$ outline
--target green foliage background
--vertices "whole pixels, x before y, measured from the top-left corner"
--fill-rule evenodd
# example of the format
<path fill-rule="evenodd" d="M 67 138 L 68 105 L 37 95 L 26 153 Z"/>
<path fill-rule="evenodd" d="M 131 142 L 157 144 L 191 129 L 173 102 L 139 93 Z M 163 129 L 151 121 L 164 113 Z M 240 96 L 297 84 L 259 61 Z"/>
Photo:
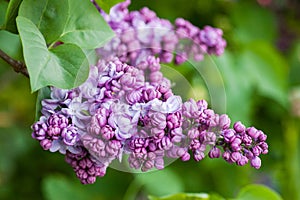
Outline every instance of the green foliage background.
<path fill-rule="evenodd" d="M 216 111 L 225 111 L 234 121 L 239 120 L 263 130 L 268 136 L 270 154 L 262 156 L 262 167 L 259 171 L 248 166 L 240 167 L 226 163 L 221 160 L 215 160 L 205 159 L 197 164 L 193 160 L 186 162 L 176 161 L 163 170 L 142 174 L 133 174 L 122 172 L 109 168 L 105 177 L 99 178 L 95 184 L 86 186 L 80 184 L 70 166 L 65 163 L 62 155 L 50 153 L 42 150 L 37 142 L 32 139 L 30 127 L 34 120 L 36 94 L 31 94 L 29 79 L 17 74 L 0 58 L 0 199 L 44 199 L 48 200 L 65 199 L 147 199 L 148 195 L 161 196 L 184 192 L 193 193 L 216 193 L 226 198 L 239 198 L 239 191 L 248 184 L 263 184 L 276 191 L 286 199 L 296 200 L 300 198 L 300 194 L 297 187 L 300 183 L 300 156 L 299 152 L 300 114 L 300 34 L 299 13 L 300 5 L 273 0 L 271 5 L 266 7 L 260 5 L 254 0 L 237 1 L 213 0 L 206 1 L 192 0 L 163 0 L 143 1 L 133 0 L 130 9 L 136 10 L 146 6 L 156 11 L 158 16 L 174 21 L 178 16 L 189 20 L 200 28 L 207 24 L 222 28 L 228 44 L 227 50 L 223 56 L 208 58 L 202 63 L 194 65 L 210 78 L 210 85 L 217 90 L 220 83 L 214 79 L 217 75 L 212 69 L 216 66 L 221 75 L 225 89 L 226 96 L 225 105 L 216 105 Z M 174 71 L 184 76 L 193 86 L 194 96 L 210 100 L 210 95 L 204 82 L 191 64 L 187 63 L 179 67 L 168 66 Z M 166 69 L 166 74 L 177 84 L 173 90 L 187 97 L 191 96 L 190 90 L 183 94 L 180 88 L 181 79 Z M 5 8 L 4 1 L 0 1 L 0 15 L 3 15 Z M 218 99 L 218 91 L 213 97 Z M 12 53 L 18 56 L 18 51 Z"/>

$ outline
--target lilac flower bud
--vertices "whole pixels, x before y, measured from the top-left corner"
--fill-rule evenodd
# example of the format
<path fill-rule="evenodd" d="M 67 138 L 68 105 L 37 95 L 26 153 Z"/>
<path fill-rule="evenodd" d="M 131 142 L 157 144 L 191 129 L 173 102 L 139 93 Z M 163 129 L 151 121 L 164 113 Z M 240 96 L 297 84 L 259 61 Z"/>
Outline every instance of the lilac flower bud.
<path fill-rule="evenodd" d="M 245 156 L 249 159 L 253 159 L 255 157 L 251 151 L 247 150 L 245 152 Z"/>
<path fill-rule="evenodd" d="M 208 155 L 209 155 L 210 158 L 219 158 L 221 153 L 220 149 L 216 147 L 212 147 L 214 148 L 210 148 L 212 149 L 210 150 Z"/>
<path fill-rule="evenodd" d="M 252 143 L 252 139 L 249 135 L 245 134 L 243 135 L 242 136 L 242 141 L 246 147 L 250 147 Z"/>
<path fill-rule="evenodd" d="M 78 129 L 72 125 L 69 125 L 69 126 L 63 129 L 61 135 L 63 139 L 63 142 L 67 145 L 72 146 L 76 144 L 77 141 L 78 143 L 79 138 Z"/>
<path fill-rule="evenodd" d="M 165 93 L 170 89 L 171 85 L 171 84 L 170 80 L 169 80 L 165 78 L 164 77 L 158 87 L 159 92 L 164 93 Z"/>
<path fill-rule="evenodd" d="M 176 128 L 170 131 L 172 132 L 170 134 L 172 143 L 177 143 L 181 142 L 181 141 L 184 136 L 182 133 L 182 128 L 180 127 L 178 128 Z"/>
<path fill-rule="evenodd" d="M 157 145 L 160 150 L 168 150 L 170 147 L 171 149 L 172 143 L 169 137 L 165 136 L 163 138 L 157 141 Z"/>
<path fill-rule="evenodd" d="M 232 150 L 235 151 L 239 151 L 243 148 L 239 145 L 241 145 L 242 141 L 240 138 L 236 137 L 232 140 L 232 141 L 230 145 Z"/>
<path fill-rule="evenodd" d="M 230 163 L 232 163 L 231 158 L 231 153 L 229 151 L 225 151 L 222 156 L 224 160 Z"/>
<path fill-rule="evenodd" d="M 198 135 L 200 134 L 198 130 L 198 129 L 193 128 L 188 131 L 188 136 L 190 139 L 194 139 L 200 136 Z"/>
<path fill-rule="evenodd" d="M 227 129 L 223 131 L 222 132 L 223 136 L 226 143 L 230 143 L 234 141 L 232 140 L 236 137 L 234 137 L 235 135 L 235 131 L 232 129 Z"/>
<path fill-rule="evenodd" d="M 259 169 L 261 166 L 261 159 L 258 157 L 254 157 L 254 158 L 250 160 L 251 166 L 257 169 Z"/>
<path fill-rule="evenodd" d="M 152 126 L 157 128 L 161 130 L 163 130 L 166 126 L 166 118 L 165 114 L 157 112 L 157 113 L 152 114 L 151 117 L 151 124 Z"/>
<path fill-rule="evenodd" d="M 237 161 L 237 164 L 240 166 L 242 166 L 248 163 L 248 158 L 247 157 L 242 155 L 240 159 L 240 160 Z"/>
<path fill-rule="evenodd" d="M 163 169 L 164 169 L 164 162 L 163 158 L 157 158 L 155 161 L 155 167 L 160 170 Z"/>
<path fill-rule="evenodd" d="M 208 108 L 208 103 L 204 100 L 198 100 L 200 101 L 196 101 L 198 102 L 196 103 L 198 107 L 199 111 L 201 111 L 201 112 L 206 109 Z"/>
<path fill-rule="evenodd" d="M 102 137 L 107 140 L 109 140 L 113 138 L 114 134 L 114 132 L 111 126 L 107 125 L 105 125 L 105 126 L 101 128 Z"/>
<path fill-rule="evenodd" d="M 252 127 L 248 128 L 247 127 L 247 131 L 246 129 L 248 135 L 254 139 L 255 140 L 259 137 L 260 133 L 256 128 Z"/>
<path fill-rule="evenodd" d="M 241 153 L 237 152 L 233 152 L 232 154 L 231 152 L 230 160 L 233 162 L 238 162 L 241 158 L 242 157 Z"/>
<path fill-rule="evenodd" d="M 160 67 L 160 62 L 159 58 L 155 58 L 154 56 L 149 56 L 147 59 L 148 65 L 149 63 L 149 68 L 151 72 L 159 71 L 161 66 Z"/>
<path fill-rule="evenodd" d="M 245 131 L 246 129 L 244 125 L 239 121 L 235 122 L 233 127 L 234 129 L 237 133 L 241 133 Z"/>
<path fill-rule="evenodd" d="M 265 142 L 261 142 L 259 145 L 260 149 L 261 147 L 262 152 L 260 153 L 264 154 L 267 154 L 268 152 L 268 144 Z"/>
<path fill-rule="evenodd" d="M 41 140 L 45 139 L 47 135 L 46 132 L 47 134 L 47 130 L 48 128 L 46 122 L 45 124 L 46 119 L 45 117 L 41 117 L 39 121 L 32 125 L 32 127 L 31 127 L 33 131 L 32 134 L 32 138 L 39 140 Z"/>
<path fill-rule="evenodd" d="M 162 81 L 163 80 L 163 76 L 162 72 L 158 71 L 154 71 L 156 72 L 151 72 L 149 76 L 150 82 L 153 83 L 157 83 Z"/>
<path fill-rule="evenodd" d="M 132 91 L 128 93 L 127 92 L 126 99 L 129 104 L 133 104 L 139 102 L 142 96 L 142 94 L 141 90 L 134 90 Z"/>
<path fill-rule="evenodd" d="M 219 126 L 224 130 L 229 128 L 230 126 L 231 121 L 230 120 L 228 116 L 228 115 L 223 114 L 223 115 L 220 116 L 219 121 Z"/>
<path fill-rule="evenodd" d="M 254 156 L 259 156 L 261 154 L 262 150 L 259 146 L 254 146 L 251 150 Z"/>
<path fill-rule="evenodd" d="M 166 121 L 167 119 L 167 125 L 169 129 L 175 129 L 181 126 L 182 123 L 181 118 L 181 113 L 179 112 L 175 112 L 177 113 L 173 113 L 168 115 Z"/>
<path fill-rule="evenodd" d="M 156 98 L 159 99 L 161 97 L 161 93 L 153 88 L 147 88 L 147 89 L 143 91 L 143 96 L 142 96 L 144 100 L 149 101 L 150 101 Z"/>
<path fill-rule="evenodd" d="M 205 156 L 204 152 L 196 150 L 194 153 L 194 158 L 196 162 L 197 160 L 197 162 L 203 159 Z"/>
<path fill-rule="evenodd" d="M 52 145 L 52 141 L 48 139 L 43 139 L 45 140 L 41 140 L 40 143 L 40 144 L 44 150 L 49 150 L 50 149 Z"/>
<path fill-rule="evenodd" d="M 258 138 L 260 142 L 265 142 L 267 138 L 267 135 L 261 132 L 261 133 Z"/>
<path fill-rule="evenodd" d="M 186 161 L 190 160 L 190 154 L 187 152 L 186 152 L 181 156 L 181 160 L 185 162 Z"/>
<path fill-rule="evenodd" d="M 190 99 L 190 100 L 184 103 L 182 107 L 183 113 L 183 115 L 189 118 L 195 118 L 199 117 L 200 112 L 199 112 L 197 104 L 193 99 Z"/>

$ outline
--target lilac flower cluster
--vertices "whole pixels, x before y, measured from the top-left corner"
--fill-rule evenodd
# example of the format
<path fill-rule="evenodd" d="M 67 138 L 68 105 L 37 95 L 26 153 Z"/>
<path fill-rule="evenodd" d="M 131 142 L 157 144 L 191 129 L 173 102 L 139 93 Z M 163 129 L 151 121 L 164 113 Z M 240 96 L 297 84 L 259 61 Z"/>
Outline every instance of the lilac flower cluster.
<path fill-rule="evenodd" d="M 32 126 L 33 131 L 32 137 L 39 141 L 44 150 L 58 151 L 66 156 L 66 160 L 72 167 L 83 184 L 93 183 L 98 176 L 102 177 L 113 160 L 124 161 L 124 155 L 128 155 L 127 160 L 131 168 L 146 171 L 154 168 L 163 170 L 165 158 L 179 158 L 185 162 L 192 157 L 197 161 L 203 160 L 207 150 L 210 158 L 220 157 L 222 150 L 224 159 L 228 162 L 243 165 L 250 160 L 252 167 L 259 168 L 261 164 L 258 155 L 268 153 L 268 147 L 266 141 L 266 135 L 252 127 L 247 128 L 239 122 L 235 123 L 232 130 L 230 126 L 230 120 L 227 115 L 216 115 L 213 110 L 209 109 L 206 100 L 196 102 L 192 99 L 183 103 L 180 97 L 172 93 L 170 80 L 164 77 L 160 70 L 159 58 L 150 56 L 135 67 L 123 63 L 117 58 L 106 61 L 102 59 L 98 61 L 97 65 L 91 67 L 90 75 L 86 82 L 77 88 L 70 90 L 57 89 L 53 87 L 51 93 L 51 99 L 43 99 L 42 104 L 42 115 L 39 121 Z"/>
<path fill-rule="evenodd" d="M 126 0 L 125 2 L 118 4 L 111 9 L 109 14 L 101 12 L 108 23 L 115 32 L 116 36 L 112 41 L 102 48 L 98 49 L 98 53 L 103 56 L 113 55 L 118 57 L 121 61 L 136 65 L 141 61 L 151 55 L 157 55 L 163 63 L 171 63 L 175 55 L 174 61 L 176 64 L 180 64 L 191 58 L 194 60 L 198 61 L 202 60 L 205 54 L 210 54 L 221 55 L 224 51 L 227 42 L 222 37 L 223 33 L 221 29 L 205 26 L 202 30 L 181 18 L 176 19 L 174 27 L 169 20 L 159 18 L 154 11 L 149 10 L 146 6 L 139 11 L 129 11 L 130 0 Z"/>
<path fill-rule="evenodd" d="M 213 110 L 209 109 L 206 100 L 196 101 L 192 99 L 183 103 L 181 97 L 173 94 L 170 80 L 163 76 L 161 71 L 160 58 L 165 62 L 171 62 L 174 51 L 179 51 L 174 60 L 178 64 L 183 62 L 192 54 L 196 60 L 200 60 L 205 53 L 221 55 L 226 44 L 222 37 L 222 31 L 206 26 L 202 31 L 183 19 L 177 19 L 174 27 L 167 21 L 158 18 L 155 13 L 146 8 L 139 11 L 128 12 L 127 6 L 131 2 L 127 1 L 113 7 L 109 15 L 104 14 L 110 25 L 120 37 L 116 38 L 107 46 L 97 52 L 111 52 L 109 56 L 101 57 L 95 66 L 91 66 L 89 77 L 83 84 L 76 88 L 68 90 L 51 87 L 50 98 L 42 100 L 41 118 L 32 125 L 32 137 L 38 141 L 44 150 L 64 154 L 66 162 L 72 167 L 76 175 L 83 184 L 90 184 L 95 182 L 97 177 L 102 177 L 113 161 L 128 162 L 130 168 L 144 172 L 153 169 L 164 169 L 166 159 L 179 159 L 186 161 L 192 158 L 197 161 L 202 160 L 207 153 L 210 158 L 217 158 L 222 155 L 223 159 L 228 162 L 243 165 L 250 161 L 251 166 L 258 169 L 261 165 L 260 154 L 266 154 L 268 150 L 266 135 L 253 127 L 247 128 L 240 122 L 236 122 L 231 129 L 229 116 L 215 114 Z M 181 46 L 180 39 L 193 39 L 198 45 Z"/>

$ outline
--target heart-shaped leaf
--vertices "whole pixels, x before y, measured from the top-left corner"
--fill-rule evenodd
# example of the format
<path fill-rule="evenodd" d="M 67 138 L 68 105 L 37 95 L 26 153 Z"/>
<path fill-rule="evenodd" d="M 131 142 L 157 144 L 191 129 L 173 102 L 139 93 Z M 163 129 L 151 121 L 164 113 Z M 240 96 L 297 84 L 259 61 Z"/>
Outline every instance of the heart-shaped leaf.
<path fill-rule="evenodd" d="M 89 1 L 85 0 L 42 0 L 38 1 L 34 0 L 23 0 L 23 1 L 20 7 L 19 15 L 28 18 L 34 23 L 44 36 L 47 44 L 51 46 L 57 41 L 61 41 L 65 43 L 72 43 L 77 45 L 82 48 L 88 49 L 92 49 L 100 47 L 110 40 L 114 36 L 114 32 L 110 28 L 93 4 Z"/>
<path fill-rule="evenodd" d="M 88 75 L 89 68 L 86 57 L 81 48 L 73 44 L 66 44 L 60 45 L 55 48 L 48 50 L 45 39 L 33 22 L 26 18 L 18 15 L 17 20 L 17 26 L 22 42 L 24 59 L 29 72 L 31 88 L 33 92 L 43 87 L 50 85 L 60 88 L 68 89 L 79 86 L 80 84 L 84 82 Z"/>

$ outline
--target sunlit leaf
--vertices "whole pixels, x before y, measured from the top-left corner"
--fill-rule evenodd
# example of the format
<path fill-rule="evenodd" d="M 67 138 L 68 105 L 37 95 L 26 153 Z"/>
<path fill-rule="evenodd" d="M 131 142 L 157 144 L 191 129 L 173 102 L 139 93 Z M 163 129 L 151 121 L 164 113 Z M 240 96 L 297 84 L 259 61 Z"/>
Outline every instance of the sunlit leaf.
<path fill-rule="evenodd" d="M 114 36 L 114 32 L 110 28 L 97 10 L 90 1 L 84 0 L 43 0 L 39 1 L 31 0 L 24 0 L 21 5 L 19 14 L 31 20 L 38 28 L 45 37 L 47 45 L 53 46 L 54 42 L 61 41 L 67 43 L 72 43 L 77 45 L 82 48 L 89 49 L 93 49 L 102 46 Z"/>
<path fill-rule="evenodd" d="M 86 57 L 82 50 L 77 46 L 73 44 L 66 44 L 60 45 L 55 48 L 48 50 L 43 36 L 36 27 L 29 19 L 19 16 L 17 19 L 17 25 L 22 40 L 23 50 L 25 62 L 29 72 L 31 88 L 33 92 L 43 87 L 50 85 L 66 89 L 78 86 L 85 81 L 88 75 L 89 68 Z"/>
<path fill-rule="evenodd" d="M 234 200 L 273 200 L 282 200 L 282 199 L 276 192 L 265 186 L 261 185 L 257 185 L 253 184 L 254 185 L 249 185 L 241 189 L 239 193 L 235 199 Z"/>
<path fill-rule="evenodd" d="M 164 196 L 165 197 L 160 197 L 148 196 L 149 200 L 210 200 L 210 195 L 205 193 L 180 193 L 179 194 Z"/>

